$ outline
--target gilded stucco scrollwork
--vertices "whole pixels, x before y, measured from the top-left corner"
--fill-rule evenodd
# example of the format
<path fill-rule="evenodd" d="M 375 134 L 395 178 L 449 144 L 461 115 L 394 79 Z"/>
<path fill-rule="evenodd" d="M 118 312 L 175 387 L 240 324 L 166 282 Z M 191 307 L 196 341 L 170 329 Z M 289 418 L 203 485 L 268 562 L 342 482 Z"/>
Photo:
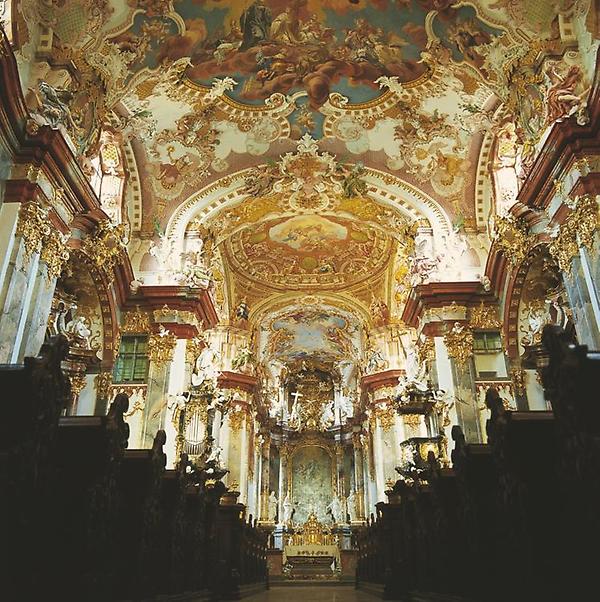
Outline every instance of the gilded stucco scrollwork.
<path fill-rule="evenodd" d="M 493 241 L 512 266 L 517 266 L 525 259 L 533 247 L 534 241 L 533 237 L 529 235 L 528 228 L 522 219 L 517 219 L 511 216 L 494 216 L 494 237 Z"/>
<path fill-rule="evenodd" d="M 98 224 L 92 233 L 84 239 L 81 247 L 81 251 L 89 262 L 105 274 L 110 283 L 114 278 L 114 268 L 118 263 L 122 255 L 126 248 L 125 241 L 125 224 L 114 225 L 110 220 L 104 220 Z"/>
<path fill-rule="evenodd" d="M 151 325 L 150 314 L 137 308 L 135 311 L 128 311 L 123 314 L 120 327 L 121 333 L 138 334 L 149 333 L 151 329 Z"/>
<path fill-rule="evenodd" d="M 40 257 L 42 261 L 46 262 L 47 270 L 46 276 L 49 281 L 59 277 L 70 256 L 70 253 L 66 243 L 70 235 L 65 235 L 55 230 L 51 230 L 45 238 L 43 244 Z"/>
<path fill-rule="evenodd" d="M 108 371 L 104 371 L 97 374 L 94 379 L 95 387 L 98 399 L 107 400 L 110 398 L 112 383 L 112 372 Z"/>
<path fill-rule="evenodd" d="M 152 333 L 148 340 L 148 357 L 151 362 L 159 366 L 161 366 L 169 362 L 173 359 L 174 352 L 177 341 L 176 335 L 163 328 L 157 333 Z"/>
<path fill-rule="evenodd" d="M 451 330 L 444 335 L 444 342 L 447 348 L 449 357 L 455 360 L 458 365 L 464 365 L 473 355 L 474 339 L 472 331 L 464 325 L 457 322 L 453 326 Z"/>
<path fill-rule="evenodd" d="M 472 329 L 491 330 L 502 328 L 502 324 L 498 317 L 498 312 L 496 307 L 489 305 L 485 305 L 483 301 L 481 301 L 480 305 L 471 309 L 469 324 Z"/>
<path fill-rule="evenodd" d="M 600 225 L 600 220 L 597 197 L 593 195 L 585 195 L 577 198 L 573 209 L 559 229 L 557 236 L 549 246 L 549 252 L 556 260 L 561 271 L 571 274 L 572 259 L 578 255 L 580 247 L 592 249 L 594 241 L 594 236 Z"/>

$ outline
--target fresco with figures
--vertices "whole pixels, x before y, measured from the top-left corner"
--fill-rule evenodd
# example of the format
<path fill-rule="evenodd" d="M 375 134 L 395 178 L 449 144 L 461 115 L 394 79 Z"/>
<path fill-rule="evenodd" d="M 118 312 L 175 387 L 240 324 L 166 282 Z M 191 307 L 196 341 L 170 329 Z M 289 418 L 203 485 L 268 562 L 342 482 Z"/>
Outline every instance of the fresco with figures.
<path fill-rule="evenodd" d="M 331 523 L 331 518 L 327 512 L 327 507 L 331 502 L 334 492 L 332 478 L 332 458 L 324 448 L 317 446 L 303 446 L 295 451 L 292 457 L 292 481 L 291 485 L 292 501 L 295 507 L 295 512 L 293 516 L 293 522 L 304 525 L 311 511 L 315 513 L 320 522 Z"/>
<path fill-rule="evenodd" d="M 357 357 L 359 349 L 359 333 L 352 317 L 336 309 L 329 307 L 299 307 L 287 311 L 275 318 L 270 325 L 268 340 L 264 351 L 265 357 L 288 361 L 300 360 L 310 358 L 324 362 L 330 362 L 343 357 Z"/>

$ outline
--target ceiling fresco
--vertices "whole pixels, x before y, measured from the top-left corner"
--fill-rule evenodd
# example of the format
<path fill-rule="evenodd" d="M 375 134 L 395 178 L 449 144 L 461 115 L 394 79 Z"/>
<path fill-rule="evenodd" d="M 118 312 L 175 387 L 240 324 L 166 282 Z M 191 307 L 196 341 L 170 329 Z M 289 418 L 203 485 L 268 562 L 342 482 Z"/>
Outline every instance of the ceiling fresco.
<path fill-rule="evenodd" d="M 209 265 L 224 317 L 245 297 L 252 309 L 289 291 L 323 295 L 337 291 L 368 308 L 373 294 L 385 301 L 397 316 L 421 266 L 428 277 L 461 279 L 454 268 L 470 260 L 468 278 L 479 278 L 489 246 L 488 224 L 492 208 L 510 207 L 553 122 L 571 116 L 585 122 L 585 100 L 594 66 L 585 62 L 594 43 L 583 26 L 591 0 L 464 0 L 71 0 L 67 1 L 23 0 L 14 3 L 19 64 L 27 105 L 40 122 L 59 111 L 53 126 L 62 129 L 86 169 L 99 151 L 104 131 L 122 148 L 124 173 L 137 176 L 138 187 L 126 184 L 123 213 L 131 229 L 136 266 L 149 265 L 161 272 L 160 283 L 176 281 L 186 260 L 168 233 L 182 206 L 198 207 L 193 217 L 211 232 L 216 268 Z M 510 171 L 512 197 L 492 199 L 491 169 Z M 430 230 L 424 247 L 414 255 L 417 229 Z M 212 190 L 223 190 L 225 198 L 210 198 Z M 421 204 L 429 203 L 428 220 Z"/>
<path fill-rule="evenodd" d="M 178 204 L 205 184 L 238 170 L 267 163 L 294 149 L 297 140 L 308 134 L 342 163 L 364 164 L 387 172 L 417 186 L 441 202 L 457 222 L 474 224 L 474 170 L 482 133 L 496 127 L 491 114 L 497 100 L 510 101 L 510 77 L 532 46 L 542 42 L 551 48 L 557 38 L 557 13 L 567 2 L 553 4 L 510 0 L 477 0 L 458 4 L 448 0 L 239 0 L 78 0 L 50 3 L 39 0 L 19 1 L 24 56 L 36 54 L 36 43 L 52 44 L 41 52 L 51 66 L 54 86 L 69 88 L 73 95 L 72 118 L 75 146 L 83 153 L 93 150 L 102 123 L 107 123 L 126 141 L 132 142 L 143 195 L 142 235 L 161 230 Z M 517 106 L 524 125 L 522 137 L 533 137 L 527 107 Z M 33 92 L 36 79 L 51 79 L 42 62 L 31 74 Z M 68 81 L 72 64 L 78 76 Z M 59 78 L 55 69 L 65 66 Z"/>
<path fill-rule="evenodd" d="M 312 307 L 295 306 L 277 315 L 265 326 L 266 336 L 264 340 L 263 354 L 266 358 L 288 363 L 304 359 L 327 363 L 344 358 L 357 358 L 360 347 L 360 332 L 352 316 L 333 307 L 321 306 Z"/>
<path fill-rule="evenodd" d="M 373 275 L 386 267 L 390 257 L 392 245 L 391 239 L 372 227 L 365 226 L 340 218 L 334 219 L 314 214 L 307 214 L 294 217 L 273 220 L 242 231 L 229 240 L 226 253 L 232 269 L 242 272 L 246 277 L 258 279 L 272 286 L 278 286 L 285 290 L 292 288 L 314 288 L 344 286 Z"/>

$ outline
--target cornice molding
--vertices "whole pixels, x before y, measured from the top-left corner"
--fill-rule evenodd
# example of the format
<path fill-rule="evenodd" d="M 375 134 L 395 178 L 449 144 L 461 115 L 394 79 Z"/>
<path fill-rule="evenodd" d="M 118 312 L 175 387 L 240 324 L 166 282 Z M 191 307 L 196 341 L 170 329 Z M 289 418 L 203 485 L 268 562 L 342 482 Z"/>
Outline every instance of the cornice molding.
<path fill-rule="evenodd" d="M 470 282 L 433 282 L 416 286 L 411 292 L 408 298 L 401 317 L 402 321 L 409 326 L 417 328 L 419 319 L 427 309 L 449 306 L 453 303 L 459 306 L 472 307 L 479 304 L 482 300 L 486 303 L 493 303 L 497 301 L 496 296 L 491 292 L 486 292 L 479 281 Z"/>
<path fill-rule="evenodd" d="M 136 295 L 128 295 L 124 304 L 124 309 L 134 310 L 138 307 L 143 311 L 153 311 L 162 309 L 166 305 L 172 310 L 188 311 L 194 313 L 199 322 L 203 322 L 206 329 L 210 329 L 217 325 L 218 317 L 211 296 L 207 290 L 191 288 L 187 286 L 167 285 L 156 285 L 152 286 L 141 286 Z"/>

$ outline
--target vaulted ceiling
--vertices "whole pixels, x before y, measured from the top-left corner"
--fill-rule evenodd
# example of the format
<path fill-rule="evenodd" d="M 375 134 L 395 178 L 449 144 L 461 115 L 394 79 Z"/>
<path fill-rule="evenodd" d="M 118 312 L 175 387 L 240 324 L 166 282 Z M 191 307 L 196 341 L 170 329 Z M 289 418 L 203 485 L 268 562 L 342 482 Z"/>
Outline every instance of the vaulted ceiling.
<path fill-rule="evenodd" d="M 30 97 L 37 96 L 36 83 L 43 80 L 72 93 L 70 133 L 78 153 L 93 154 L 101 129 L 110 129 L 122 139 L 130 184 L 126 191 L 131 231 L 142 239 L 184 232 L 188 222 L 201 218 L 211 229 L 222 258 L 221 282 L 232 305 L 245 295 L 255 304 L 293 290 L 306 294 L 345 293 L 367 307 L 373 292 L 389 300 L 406 274 L 406 261 L 417 226 L 447 231 L 452 224 L 472 232 L 484 229 L 487 217 L 478 198 L 488 157 L 481 155 L 485 136 L 496 134 L 509 111 L 521 144 L 535 144 L 546 119 L 541 107 L 540 79 L 531 68 L 540 51 L 561 56 L 565 49 L 558 13 L 573 10 L 572 0 L 553 3 L 534 0 L 267 0 L 71 0 L 63 2 L 24 0 L 16 3 L 23 84 Z"/>

